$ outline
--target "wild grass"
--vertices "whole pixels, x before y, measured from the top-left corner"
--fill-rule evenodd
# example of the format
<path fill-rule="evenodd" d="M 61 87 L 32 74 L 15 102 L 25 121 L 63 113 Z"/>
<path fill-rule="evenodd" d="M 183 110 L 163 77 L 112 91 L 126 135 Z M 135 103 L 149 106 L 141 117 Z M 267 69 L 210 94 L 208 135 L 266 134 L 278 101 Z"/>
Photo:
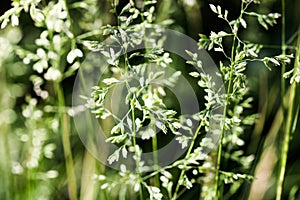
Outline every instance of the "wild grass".
<path fill-rule="evenodd" d="M 49 1 L 31 0 L 13 0 L 11 8 L 0 17 L 1 28 L 0 37 L 0 144 L 1 148 L 0 161 L 1 176 L 0 199 L 173 199 L 248 199 L 255 198 L 276 199 L 297 199 L 299 184 L 288 178 L 291 163 L 297 166 L 298 160 L 294 161 L 288 157 L 294 155 L 298 149 L 293 144 L 299 136 L 299 122 L 300 42 L 299 30 L 292 34 L 288 31 L 288 2 L 281 0 L 281 13 L 263 12 L 265 5 L 256 0 L 241 0 L 237 12 L 224 5 L 219 5 L 213 2 L 170 0 L 164 2 L 131 0 L 127 2 L 94 0 L 73 1 L 61 0 Z M 219 70 L 215 75 L 207 73 L 205 63 L 197 50 L 183 49 L 188 59 L 184 61 L 178 55 L 163 48 L 167 41 L 163 34 L 165 28 L 199 35 L 197 48 L 208 51 L 213 58 Z M 181 77 L 185 78 L 196 94 L 200 110 L 194 113 L 182 113 L 171 89 L 180 91 Z M 89 67 L 86 63 L 89 54 L 95 52 L 106 58 L 108 69 L 96 85 L 91 88 L 87 87 L 89 81 L 83 72 Z M 93 121 L 98 121 L 105 131 L 106 143 L 114 145 L 115 150 L 109 153 L 104 163 L 100 163 L 97 153 L 106 154 L 109 150 L 99 148 Z M 175 139 L 179 148 L 169 155 L 182 153 L 171 163 L 163 164 L 159 150 Z M 248 73 L 257 74 L 252 66 L 266 67 L 263 78 L 276 79 L 269 92 L 265 79 L 258 89 L 263 91 L 253 91 L 253 87 L 258 81 Z M 72 91 L 76 75 L 81 78 L 84 95 L 77 97 L 84 100 L 84 105 L 72 107 Z M 193 20 L 207 12 L 213 21 L 221 26 L 207 28 L 201 33 Z M 265 35 L 275 32 L 281 20 L 280 34 L 281 44 L 264 44 Z M 75 117 L 85 112 L 86 141 L 78 134 Z M 106 102 L 114 102 L 114 90 L 123 84 L 126 95 L 117 104 L 108 106 Z M 120 42 L 120 48 L 102 45 L 107 38 Z M 258 32 L 262 35 L 262 41 L 252 36 Z M 131 53 L 130 49 L 140 45 L 145 46 Z M 199 15 L 191 15 L 190 10 L 202 11 Z M 214 78 L 222 80 L 224 85 L 219 87 Z M 268 100 L 262 101 L 258 96 L 259 92 Z M 142 157 L 148 152 L 153 152 L 149 158 Z M 282 102 L 271 99 L 279 95 Z M 259 114 L 256 110 L 258 101 L 261 109 Z M 201 21 L 205 25 L 206 16 L 202 16 Z M 123 113 L 113 113 L 123 109 L 128 109 Z M 270 171 L 263 174 L 264 166 Z M 191 24 L 184 26 L 184 20 Z M 174 71 L 168 74 L 168 67 Z M 286 35 L 292 35 L 289 40 Z"/>

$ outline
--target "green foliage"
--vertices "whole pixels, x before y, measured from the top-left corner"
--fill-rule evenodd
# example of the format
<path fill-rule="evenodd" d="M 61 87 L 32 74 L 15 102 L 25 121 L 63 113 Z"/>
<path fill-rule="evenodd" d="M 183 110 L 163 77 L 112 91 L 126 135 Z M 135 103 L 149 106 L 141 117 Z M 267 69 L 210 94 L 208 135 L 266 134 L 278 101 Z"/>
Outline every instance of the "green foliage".
<path fill-rule="evenodd" d="M 280 166 L 281 174 L 285 172 L 288 146 L 291 134 L 296 132 L 299 107 L 296 101 L 297 91 L 300 80 L 300 64 L 299 51 L 294 58 L 292 53 L 270 56 L 263 53 L 264 45 L 244 39 L 243 34 L 250 31 L 251 17 L 256 18 L 258 23 L 267 31 L 276 24 L 281 15 L 277 13 L 261 14 L 253 10 L 260 2 L 251 0 L 242 0 L 238 16 L 234 19 L 232 13 L 218 5 L 210 4 L 206 6 L 227 26 L 222 30 L 211 31 L 209 35 L 199 34 L 198 47 L 220 55 L 216 60 L 220 71 L 214 75 L 208 73 L 199 54 L 187 49 L 183 49 L 189 59 L 183 64 L 177 56 L 163 48 L 168 39 L 163 34 L 164 28 L 179 27 L 170 19 L 158 21 L 159 9 L 164 3 L 149 0 L 128 2 L 87 0 L 71 2 L 64 0 L 51 1 L 29 0 L 14 0 L 11 8 L 1 16 L 0 57 L 0 107 L 1 149 L 1 159 L 0 166 L 4 176 L 4 186 L 0 193 L 7 199 L 52 199 L 67 192 L 68 199 L 149 199 L 153 200 L 185 198 L 189 191 L 197 190 L 200 199 L 229 199 L 241 194 L 241 189 L 246 183 L 254 180 L 255 155 L 247 152 L 249 137 L 259 115 L 253 109 L 254 97 L 251 97 L 249 82 L 246 71 L 249 66 L 263 64 L 270 70 L 293 63 L 295 68 L 283 73 L 283 78 L 290 78 L 291 90 L 290 97 L 291 108 L 283 110 L 288 120 L 284 127 L 285 143 L 282 153 L 285 157 Z M 82 146 L 78 144 L 80 139 L 76 134 L 76 126 L 70 119 L 79 113 L 87 109 L 100 124 L 106 125 L 106 143 L 113 144 L 117 147 L 107 158 L 107 164 L 120 170 L 112 169 L 88 157 L 86 152 L 82 165 Z M 108 65 L 108 69 L 104 72 L 98 84 L 86 89 L 90 95 L 80 97 L 86 102 L 79 109 L 70 107 L 68 82 L 79 72 L 85 59 L 90 52 L 101 53 Z M 180 112 L 171 93 L 170 88 L 176 90 L 181 76 L 185 76 L 191 83 L 195 83 L 195 93 L 203 95 L 199 112 L 187 114 Z M 170 137 L 174 139 L 184 153 L 171 163 L 161 167 L 157 152 L 164 143 L 169 143 Z M 108 104 L 112 97 L 113 90 L 124 84 L 125 96 L 117 107 L 122 106 L 129 109 L 120 115 L 115 114 Z M 34 35 L 26 33 L 19 25 L 25 23 L 21 16 L 29 16 Z M 102 42 L 108 38 L 119 47 L 107 46 Z M 144 160 L 143 153 L 153 152 L 152 160 Z M 216 77 L 224 81 L 224 86 L 220 87 L 216 82 Z M 101 6 L 111 9 L 109 13 L 102 10 Z M 90 184 L 90 190 L 84 191 L 85 186 Z M 291 198 L 296 194 L 295 189 L 290 193 Z M 143 45 L 146 49 L 138 49 L 138 45 Z M 280 183 L 277 190 L 283 190 Z M 167 69 L 172 69 L 170 74 Z"/>

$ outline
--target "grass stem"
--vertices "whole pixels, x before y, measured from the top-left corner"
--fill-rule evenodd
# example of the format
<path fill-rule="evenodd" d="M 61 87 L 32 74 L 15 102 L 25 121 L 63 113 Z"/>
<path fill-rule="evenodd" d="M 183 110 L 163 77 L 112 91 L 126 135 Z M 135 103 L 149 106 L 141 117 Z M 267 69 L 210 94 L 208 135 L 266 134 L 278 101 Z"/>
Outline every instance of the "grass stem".
<path fill-rule="evenodd" d="M 158 170 L 158 156 L 157 152 L 158 146 L 157 148 L 158 143 L 157 142 L 157 138 L 156 133 L 152 138 L 152 148 L 154 164 L 154 170 Z M 156 174 L 154 178 L 155 185 L 156 187 L 160 187 L 159 176 L 159 174 Z"/>
<path fill-rule="evenodd" d="M 282 143 L 280 156 L 279 169 L 279 174 L 277 182 L 276 200 L 280 200 L 282 198 L 284 179 L 285 174 L 288 155 L 289 148 L 289 144 L 292 132 L 293 120 L 293 119 L 298 117 L 294 116 L 294 112 L 295 108 L 294 109 L 295 104 L 297 88 L 296 82 L 294 81 L 291 85 L 289 97 L 286 100 L 289 106 L 287 112 L 287 119 L 284 128 L 283 142 Z M 300 51 L 299 53 L 300 45 L 300 36 L 298 36 L 297 48 L 298 50 L 296 54 L 294 68 L 294 73 L 296 73 L 298 66 L 299 68 L 298 63 L 300 59 Z M 297 116 L 297 112 L 295 112 L 296 114 Z"/>
<path fill-rule="evenodd" d="M 63 148 L 65 159 L 66 168 L 67 176 L 68 188 L 69 196 L 70 200 L 77 200 L 77 188 L 75 172 L 73 160 L 72 155 L 70 137 L 70 121 L 69 117 L 65 111 L 64 112 L 65 106 L 65 101 L 62 87 L 61 87 L 59 82 L 55 82 L 55 88 L 57 93 L 58 101 L 58 110 L 61 129 L 62 139 Z"/>
<path fill-rule="evenodd" d="M 202 125 L 201 121 L 193 137 L 190 145 L 186 155 L 185 157 L 188 158 L 190 155 L 195 144 L 195 142 L 199 134 L 200 130 L 202 126 Z M 177 184 L 175 188 L 175 191 L 173 195 L 172 200 L 176 200 L 177 199 L 180 185 L 180 180 L 182 180 L 185 173 L 185 166 L 184 166 L 180 173 L 179 178 L 177 182 Z"/>
<path fill-rule="evenodd" d="M 0 162 L 1 163 L 0 168 L 1 166 L 0 171 L 3 175 L 4 180 L 5 195 L 4 195 L 6 199 L 12 199 L 12 191 L 13 183 L 12 185 L 11 166 L 10 162 L 11 160 L 10 155 L 9 140 L 8 136 L 10 128 L 8 124 L 4 122 L 0 122 L 0 131 L 1 129 L 0 138 L 1 149 L 0 154 L 1 158 L 2 158 Z M 6 84 L 7 82 L 5 74 L 5 66 L 1 66 L 1 62 L 0 65 L 0 98 L 0 111 L 7 110 L 10 106 L 9 104 L 10 100 L 10 96 L 8 92 L 7 94 L 6 87 L 7 89 Z M 2 195 L 2 190 L 0 190 L 0 195 Z"/>
<path fill-rule="evenodd" d="M 137 147 L 136 138 L 136 130 L 135 119 L 134 102 L 134 98 L 131 102 L 131 114 L 132 122 L 133 134 L 132 138 L 133 136 L 133 143 L 135 150 L 134 149 L 135 153 L 136 159 L 135 157 L 136 163 L 136 171 L 138 175 L 138 179 L 140 184 L 139 195 L 140 193 L 140 200 L 142 200 L 144 199 L 143 196 L 142 184 L 143 180 L 141 176 L 140 170 L 139 168 L 140 166 L 139 161 L 140 157 L 139 154 L 138 156 L 139 152 L 137 152 L 136 145 Z"/>
<path fill-rule="evenodd" d="M 282 24 L 281 31 L 281 50 L 282 55 L 286 55 L 286 36 L 285 31 L 286 31 L 285 14 L 285 0 L 281 0 L 282 8 L 282 16 L 281 20 Z M 282 105 L 284 106 L 285 86 L 285 80 L 284 76 L 283 76 L 286 70 L 286 66 L 285 63 L 282 63 L 281 74 L 281 95 Z M 283 111 L 285 112 L 285 108 Z"/>
<path fill-rule="evenodd" d="M 229 103 L 229 99 L 231 88 L 232 88 L 233 80 L 234 61 L 235 49 L 236 37 L 237 39 L 236 34 L 233 39 L 232 47 L 231 52 L 231 61 L 229 79 L 226 97 L 226 100 L 225 105 L 223 111 L 223 117 L 222 128 L 219 143 L 217 157 L 217 162 L 215 178 L 215 191 L 214 189 L 215 196 L 214 196 L 216 200 L 218 199 L 220 194 L 219 193 L 220 172 L 222 156 L 223 146 L 223 141 L 225 133 L 225 121 L 227 113 Z"/>

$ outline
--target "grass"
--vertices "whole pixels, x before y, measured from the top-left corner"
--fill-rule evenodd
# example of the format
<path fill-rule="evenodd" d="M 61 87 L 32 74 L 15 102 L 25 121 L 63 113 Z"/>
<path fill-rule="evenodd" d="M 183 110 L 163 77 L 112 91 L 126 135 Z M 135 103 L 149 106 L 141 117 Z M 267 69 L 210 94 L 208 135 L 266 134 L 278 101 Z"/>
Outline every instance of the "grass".
<path fill-rule="evenodd" d="M 288 159 L 298 153 L 298 147 L 293 147 L 293 140 L 299 137 L 299 94 L 300 30 L 291 33 L 291 16 L 291 3 L 281 0 L 281 15 L 272 12 L 264 13 L 267 6 L 274 6 L 271 2 L 260 4 L 255 1 L 242 0 L 238 6 L 231 2 L 230 6 L 195 2 L 171 1 L 157 2 L 148 0 L 123 2 L 119 1 L 85 0 L 78 2 L 59 0 L 39 3 L 14 1 L 12 8 L 0 17 L 2 28 L 0 35 L 0 120 L 1 156 L 0 166 L 3 185 L 0 189 L 0 199 L 93 199 L 205 199 L 259 198 L 264 199 L 299 199 L 298 184 L 290 180 L 290 167 L 299 165 L 299 160 Z M 163 49 L 166 40 L 159 32 L 167 28 L 193 34 L 199 30 L 191 19 L 200 17 L 204 34 L 199 32 L 198 47 L 209 51 L 220 71 L 217 75 L 225 84 L 219 89 L 210 74 L 206 73 L 205 62 L 197 53 L 184 49 L 190 59 L 184 61 L 177 55 Z M 71 107 L 73 81 L 77 73 L 83 81 L 81 86 L 88 96 L 82 97 L 86 102 L 82 106 L 90 113 L 85 118 L 87 144 L 82 144 L 73 121 L 74 115 L 80 115 L 82 111 Z M 177 86 L 181 84 L 179 77 L 184 77 L 192 86 L 199 99 L 200 112 L 186 114 L 180 112 L 180 107 L 169 90 L 179 90 Z M 109 64 L 107 72 L 96 87 L 88 88 L 83 74 L 86 58 L 90 52 L 97 52 L 104 57 Z M 110 150 L 99 149 L 96 136 L 92 134 L 95 128 L 91 117 L 95 117 L 104 130 L 106 142 L 116 147 L 116 151 L 109 153 L 106 163 L 102 163 L 94 156 Z M 167 145 L 172 139 L 176 140 L 184 153 L 171 163 L 162 166 L 160 151 L 163 145 Z M 262 101 L 254 87 L 258 82 L 256 67 L 266 65 L 265 76 L 281 88 L 276 91 L 275 86 L 257 85 L 269 97 Z M 106 105 L 114 100 L 113 90 L 123 84 L 127 95 L 119 105 Z M 118 42 L 122 48 L 102 45 L 107 37 Z M 265 44 L 267 38 L 275 36 L 282 38 L 279 46 L 270 39 L 271 44 Z M 149 27 L 155 27 L 157 38 L 162 37 L 159 41 L 153 40 L 153 32 L 149 33 Z M 123 115 L 113 113 L 113 108 L 129 110 Z M 201 7 L 201 13 L 196 16 L 186 12 Z M 137 49 L 133 52 L 128 51 L 132 46 L 144 45 L 146 49 Z M 172 75 L 165 74 L 167 67 L 175 70 Z M 265 107 L 257 114 L 257 102 Z M 281 16 L 281 28 L 279 32 L 276 23 Z M 239 14 L 230 9 L 231 5 L 239 9 Z M 170 153 L 170 157 L 180 153 L 178 149 Z M 281 96 L 281 102 L 269 98 Z M 153 152 L 150 157 L 144 157 L 148 151 Z M 268 168 L 268 173 L 264 174 L 264 168 Z M 152 71 L 151 65 L 158 66 Z M 29 29 L 34 34 L 26 34 Z M 161 87 L 160 80 L 166 84 Z M 214 112 L 221 108 L 220 114 Z"/>

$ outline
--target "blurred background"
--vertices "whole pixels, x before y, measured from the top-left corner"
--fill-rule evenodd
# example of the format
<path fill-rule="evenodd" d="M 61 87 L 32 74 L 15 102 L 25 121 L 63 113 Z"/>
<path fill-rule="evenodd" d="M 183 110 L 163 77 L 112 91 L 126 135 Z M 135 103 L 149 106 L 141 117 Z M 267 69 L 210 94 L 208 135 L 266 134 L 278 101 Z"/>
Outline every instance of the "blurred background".
<path fill-rule="evenodd" d="M 18 51 L 18 45 L 31 52 L 36 50 L 36 41 L 40 36 L 42 28 L 35 25 L 28 13 L 21 12 L 18 27 L 9 26 L 5 29 L 0 30 L 0 140 L 1 149 L 0 160 L 1 171 L 0 180 L 0 199 L 69 199 L 64 152 L 61 137 L 59 132 L 56 108 L 50 103 L 56 101 L 53 86 L 38 76 L 30 64 L 25 65 Z M 253 108 L 248 113 L 260 113 L 259 119 L 254 126 L 247 129 L 245 135 L 246 144 L 243 150 L 248 154 L 255 154 L 255 159 L 248 173 L 255 177 L 253 182 L 247 182 L 231 197 L 226 199 L 275 199 L 276 179 L 278 172 L 279 149 L 282 139 L 283 131 L 281 127 L 282 122 L 286 120 L 280 111 L 281 101 L 281 67 L 274 67 L 271 71 L 259 63 L 248 64 L 246 73 L 250 90 L 249 96 L 254 96 Z M 175 20 L 170 28 L 181 32 L 199 41 L 199 33 L 209 35 L 211 31 L 219 31 L 229 29 L 209 8 L 209 4 L 217 4 L 229 11 L 229 19 L 238 17 L 241 4 L 240 0 L 229 0 L 225 1 L 209 0 L 158 0 L 156 7 L 156 22 L 168 19 Z M 72 127 L 70 145 L 73 157 L 75 178 L 77 183 L 76 187 L 82 199 L 108 199 L 97 184 L 88 180 L 92 174 L 100 174 L 106 169 L 88 153 L 82 144 L 75 130 Z M 95 30 L 103 25 L 109 24 L 116 25 L 116 18 L 111 12 L 111 2 L 106 0 L 85 1 L 93 5 L 94 10 L 87 10 L 78 6 L 75 10 L 76 0 L 67 0 L 68 5 L 73 5 L 75 9 L 70 9 L 73 30 L 76 35 L 84 34 L 88 29 Z M 268 30 L 258 25 L 257 20 L 248 18 L 248 29 L 241 33 L 241 37 L 246 40 L 263 45 L 262 55 L 269 56 L 281 54 L 281 20 Z M 295 123 L 288 158 L 284 186 L 284 199 L 300 199 L 300 144 L 300 123 Z M 300 0 L 287 0 L 286 5 L 286 35 L 287 53 L 296 53 L 297 33 L 300 23 Z M 258 13 L 281 12 L 281 0 L 263 0 L 261 4 L 254 6 Z M 70 106 L 74 75 L 70 75 L 61 84 L 63 88 L 66 106 Z M 9 0 L 1 0 L 0 15 L 12 7 Z M 191 199 L 199 195 L 199 188 L 195 187 L 182 198 Z M 220 54 L 211 53 L 212 58 L 218 63 L 223 58 Z M 68 49 L 72 45 L 72 41 L 66 41 L 63 48 Z M 129 2 L 120 0 L 118 8 L 122 8 Z M 83 24 L 82 18 L 89 18 L 89 24 Z M 43 0 L 42 5 L 50 4 L 50 0 Z M 293 69 L 293 63 L 287 66 L 287 70 Z M 51 97 L 43 101 L 42 95 Z M 289 87 L 288 80 L 286 86 L 287 91 Z"/>

